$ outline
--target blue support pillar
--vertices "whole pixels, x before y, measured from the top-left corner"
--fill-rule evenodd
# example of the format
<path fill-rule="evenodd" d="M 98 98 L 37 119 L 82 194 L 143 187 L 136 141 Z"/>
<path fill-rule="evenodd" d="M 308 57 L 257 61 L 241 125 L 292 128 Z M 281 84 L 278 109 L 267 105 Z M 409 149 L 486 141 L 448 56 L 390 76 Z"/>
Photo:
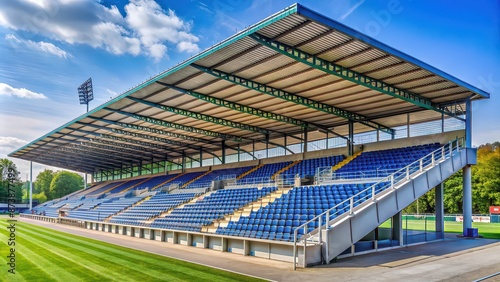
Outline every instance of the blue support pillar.
<path fill-rule="evenodd" d="M 436 234 L 438 239 L 443 239 L 444 237 L 444 185 L 442 182 L 441 184 L 435 187 L 435 219 L 436 217 L 435 224 L 435 230 L 437 234 Z"/>
<path fill-rule="evenodd" d="M 472 228 L 472 199 L 471 176 L 471 167 L 472 166 L 468 165 L 463 168 L 463 232 L 465 236 L 468 228 Z M 472 111 L 471 102 L 470 98 L 466 98 L 466 115 L 465 124 L 466 146 L 468 148 L 472 148 Z"/>
<path fill-rule="evenodd" d="M 30 183 L 29 200 L 29 208 L 31 212 L 33 206 L 32 205 L 32 200 L 33 184 L 33 174 L 32 161 L 30 161 Z"/>

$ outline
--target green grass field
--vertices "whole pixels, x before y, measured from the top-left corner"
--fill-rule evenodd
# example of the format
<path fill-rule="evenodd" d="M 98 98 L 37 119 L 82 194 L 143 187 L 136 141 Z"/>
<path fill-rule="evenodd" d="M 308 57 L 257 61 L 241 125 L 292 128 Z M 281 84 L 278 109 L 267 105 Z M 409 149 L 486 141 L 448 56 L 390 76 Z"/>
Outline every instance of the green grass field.
<path fill-rule="evenodd" d="M 16 222 L 16 274 L 8 274 L 7 257 L 11 248 L 7 246 L 9 233 L 6 218 L 0 217 L 0 281 L 62 281 L 66 282 L 89 281 L 262 281 L 254 278 L 199 265 L 123 247 L 79 236 L 69 234 L 21 222 Z"/>
<path fill-rule="evenodd" d="M 478 233 L 485 238 L 496 239 L 500 239 L 500 223 L 473 222 L 473 228 L 478 228 Z M 416 230 L 420 230 L 435 231 L 435 220 L 427 220 L 427 222 L 424 220 L 409 220 L 407 221 L 403 219 L 403 229 Z M 444 221 L 445 232 L 450 233 L 462 233 L 463 224 L 462 222 L 448 221 Z M 390 219 L 380 226 L 390 228 L 391 226 Z"/>

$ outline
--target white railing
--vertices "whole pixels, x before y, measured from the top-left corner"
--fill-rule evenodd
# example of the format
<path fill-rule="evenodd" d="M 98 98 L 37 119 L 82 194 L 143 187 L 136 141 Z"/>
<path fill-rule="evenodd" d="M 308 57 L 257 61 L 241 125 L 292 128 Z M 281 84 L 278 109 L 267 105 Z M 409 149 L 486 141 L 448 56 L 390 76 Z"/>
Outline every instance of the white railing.
<path fill-rule="evenodd" d="M 325 167 L 318 167 L 316 170 L 315 179 L 315 183 L 319 184 L 320 183 L 327 182 L 327 181 L 332 179 L 333 175 L 333 173 L 332 166 L 327 166 Z"/>
<path fill-rule="evenodd" d="M 269 185 L 270 184 L 274 184 L 274 180 L 273 180 L 269 177 L 254 177 L 256 178 L 251 178 L 245 179 L 247 178 L 241 179 L 236 181 L 236 185 L 240 185 L 257 184 L 265 184 Z"/>
<path fill-rule="evenodd" d="M 276 185 L 280 186 L 285 185 L 294 185 L 295 181 L 296 175 L 292 174 L 278 174 L 277 176 L 276 174 L 275 181 Z"/>
<path fill-rule="evenodd" d="M 360 204 L 368 200 L 377 201 L 376 196 L 381 192 L 387 189 L 392 189 L 410 180 L 415 174 L 419 174 L 432 167 L 450 158 L 464 146 L 465 142 L 464 138 L 460 138 L 452 141 L 445 145 L 403 168 L 398 170 L 369 187 L 336 205 L 317 216 L 294 229 L 293 238 L 294 241 L 293 254 L 294 271 L 296 269 L 297 249 L 298 240 L 301 239 L 303 243 L 304 263 L 305 261 L 305 254 L 308 241 L 315 244 L 322 244 L 322 229 L 327 230 L 330 225 L 330 221 L 345 213 L 354 214 L 354 208 Z M 317 240 L 310 233 L 318 229 L 318 235 Z M 328 240 L 326 240 L 326 256 L 328 259 Z M 313 231 L 309 232 L 310 225 Z M 318 223 L 316 228 L 316 222 Z"/>
<path fill-rule="evenodd" d="M 358 179 L 377 178 L 386 177 L 397 171 L 399 169 L 377 169 L 375 170 L 360 171 L 354 172 L 348 172 L 338 173 L 334 172 L 333 171 L 331 180 L 339 180 L 354 179 Z"/>

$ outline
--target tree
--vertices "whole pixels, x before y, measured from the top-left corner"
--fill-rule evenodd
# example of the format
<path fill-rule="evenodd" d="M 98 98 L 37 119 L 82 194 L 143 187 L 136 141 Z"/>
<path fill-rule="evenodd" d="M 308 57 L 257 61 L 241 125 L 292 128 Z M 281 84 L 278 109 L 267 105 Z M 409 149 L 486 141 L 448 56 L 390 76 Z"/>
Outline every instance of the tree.
<path fill-rule="evenodd" d="M 444 207 L 445 213 L 449 213 L 453 214 L 462 213 L 463 205 L 463 177 L 462 170 L 460 170 L 454 174 L 444 182 L 444 196 L 443 194 L 444 202 Z"/>
<path fill-rule="evenodd" d="M 48 200 L 59 198 L 76 191 L 83 187 L 83 178 L 79 174 L 71 172 L 65 171 L 59 171 L 55 173 L 50 185 L 50 191 L 49 195 L 46 195 Z"/>
<path fill-rule="evenodd" d="M 473 201 L 475 205 L 475 209 L 480 213 L 488 213 L 489 206 L 500 204 L 500 145 L 496 142 L 492 144 L 487 144 L 478 148 L 478 164 L 473 169 L 473 181 L 474 185 L 473 194 Z"/>
<path fill-rule="evenodd" d="M 19 172 L 15 164 L 10 160 L 3 157 L 0 161 L 0 202 L 5 203 L 9 198 L 9 187 L 11 187 L 11 183 L 9 181 L 9 171 L 13 172 L 14 179 L 13 183 L 16 196 L 16 201 L 18 202 L 22 201 L 23 193 L 22 188 L 22 184 L 19 178 Z"/>
<path fill-rule="evenodd" d="M 46 169 L 45 170 L 39 173 L 36 179 L 35 186 L 33 193 L 35 194 L 43 192 L 47 197 L 51 197 L 50 192 L 51 194 L 50 187 L 51 183 L 55 174 L 53 170 Z"/>
<path fill-rule="evenodd" d="M 15 178 L 18 180 L 19 173 L 16 166 L 11 160 L 5 158 L 1 158 L 3 159 L 0 159 L 0 170 L 1 180 L 7 180 L 8 176 L 9 169 L 10 169 L 14 170 Z"/>

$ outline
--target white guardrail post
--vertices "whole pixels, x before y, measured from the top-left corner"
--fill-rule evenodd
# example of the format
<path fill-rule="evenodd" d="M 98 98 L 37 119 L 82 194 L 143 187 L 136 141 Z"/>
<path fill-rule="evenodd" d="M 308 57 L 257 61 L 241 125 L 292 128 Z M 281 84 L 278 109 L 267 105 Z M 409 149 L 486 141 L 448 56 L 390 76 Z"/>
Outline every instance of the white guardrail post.
<path fill-rule="evenodd" d="M 297 230 L 299 229 L 295 229 L 294 232 L 294 237 L 293 254 L 293 269 L 296 270 L 297 258 Z"/>
<path fill-rule="evenodd" d="M 307 225 L 304 225 L 304 231 L 303 235 L 304 241 L 303 258 L 303 268 L 306 268 L 307 264 L 306 263 L 306 252 L 307 242 L 306 235 L 308 230 L 307 229 Z"/>

